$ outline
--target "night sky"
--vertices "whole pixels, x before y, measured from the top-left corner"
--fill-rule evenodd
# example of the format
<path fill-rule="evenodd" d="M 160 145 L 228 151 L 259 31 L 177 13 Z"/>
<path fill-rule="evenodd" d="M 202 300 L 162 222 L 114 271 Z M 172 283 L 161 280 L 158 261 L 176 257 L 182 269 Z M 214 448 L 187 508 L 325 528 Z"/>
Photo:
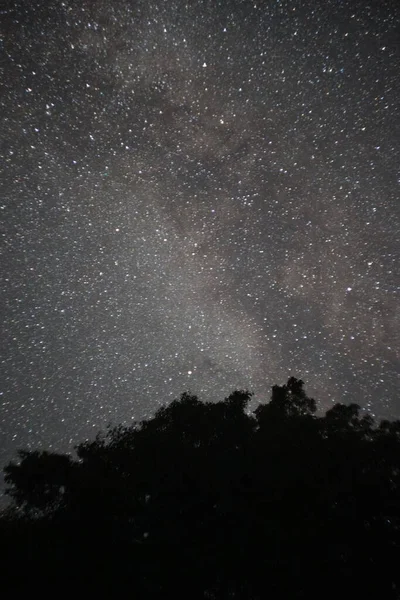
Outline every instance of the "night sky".
<path fill-rule="evenodd" d="M 269 399 L 271 385 L 285 383 L 290 374 L 303 379 L 323 411 L 337 401 L 359 403 L 377 417 L 400 418 L 399 386 L 400 114 L 400 3 L 393 1 L 246 1 L 22 0 L 3 2 L 0 15 L 1 43 L 0 141 L 2 265 L 1 288 L 1 467 L 21 446 L 65 451 L 107 425 L 148 417 L 161 405 L 190 390 L 204 400 L 221 400 L 236 388 L 252 389 L 258 402 Z"/>

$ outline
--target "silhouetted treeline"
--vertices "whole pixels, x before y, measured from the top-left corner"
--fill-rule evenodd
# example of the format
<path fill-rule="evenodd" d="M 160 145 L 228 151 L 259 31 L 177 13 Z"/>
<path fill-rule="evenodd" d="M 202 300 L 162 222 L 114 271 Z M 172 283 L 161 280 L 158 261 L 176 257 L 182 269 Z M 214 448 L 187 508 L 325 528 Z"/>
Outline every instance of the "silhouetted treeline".
<path fill-rule="evenodd" d="M 356 405 L 337 404 L 322 417 L 315 416 L 316 402 L 305 394 L 303 382 L 291 377 L 285 386 L 273 386 L 271 401 L 248 413 L 251 392 L 237 391 L 220 403 L 204 403 L 189 394 L 158 410 L 155 417 L 129 427 L 119 426 L 77 446 L 77 457 L 39 451 L 19 451 L 19 461 L 5 466 L 5 477 L 13 504 L 0 521 L 1 546 L 4 552 L 1 588 L 17 592 L 36 592 L 119 595 L 128 593 L 131 598 L 240 599 L 400 598 L 400 421 L 376 423 Z"/>

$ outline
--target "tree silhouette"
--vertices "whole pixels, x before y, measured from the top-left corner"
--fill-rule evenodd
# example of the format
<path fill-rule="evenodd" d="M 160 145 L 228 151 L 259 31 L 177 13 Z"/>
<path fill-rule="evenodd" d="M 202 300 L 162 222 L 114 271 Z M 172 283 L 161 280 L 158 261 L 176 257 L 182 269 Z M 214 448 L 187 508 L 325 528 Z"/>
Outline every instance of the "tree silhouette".
<path fill-rule="evenodd" d="M 72 460 L 69 456 L 43 451 L 33 451 L 19 450 L 18 455 L 20 460 L 19 464 L 11 463 L 4 468 L 5 482 L 13 485 L 8 490 L 17 506 L 21 507 L 29 513 L 39 514 L 57 509 L 62 504 L 63 496 L 68 485 L 73 464 Z"/>
<path fill-rule="evenodd" d="M 219 403 L 203 402 L 189 393 L 157 411 L 153 418 L 128 426 L 117 426 L 76 447 L 76 457 L 37 451 L 19 451 L 19 463 L 11 463 L 3 469 L 13 505 L 0 520 L 0 535 L 7 552 L 3 580 L 22 592 L 32 588 L 32 581 L 42 590 L 46 582 L 62 585 L 64 590 L 114 594 L 130 592 L 137 598 L 240 598 L 254 600 L 264 598 L 336 598 L 344 592 L 359 597 L 398 598 L 400 545 L 400 422 L 383 421 L 378 425 L 356 405 L 337 404 L 322 417 L 316 415 L 316 402 L 307 396 L 303 381 L 291 377 L 284 386 L 273 386 L 270 403 L 261 405 L 251 414 L 247 411 L 252 393 L 238 389 Z M 17 573 L 30 565 L 33 575 L 27 587 Z"/>

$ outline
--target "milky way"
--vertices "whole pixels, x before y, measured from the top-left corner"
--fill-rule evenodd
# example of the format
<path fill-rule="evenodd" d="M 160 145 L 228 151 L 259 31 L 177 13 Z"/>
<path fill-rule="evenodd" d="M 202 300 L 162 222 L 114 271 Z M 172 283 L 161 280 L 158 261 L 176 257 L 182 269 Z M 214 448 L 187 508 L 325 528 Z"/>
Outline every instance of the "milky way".
<path fill-rule="evenodd" d="M 1 184 L 2 268 L 1 459 L 9 459 L 18 447 L 42 447 L 64 450 L 108 424 L 144 418 L 188 388 L 205 400 L 221 399 L 235 388 L 250 388 L 259 402 L 268 399 L 271 384 L 284 383 L 289 375 L 301 377 L 323 411 L 334 401 L 357 402 L 377 416 L 400 417 L 400 405 L 396 397 L 399 373 L 400 81 L 400 7 L 397 2 L 206 1 L 40 1 L 7 1 L 1 12 Z"/>

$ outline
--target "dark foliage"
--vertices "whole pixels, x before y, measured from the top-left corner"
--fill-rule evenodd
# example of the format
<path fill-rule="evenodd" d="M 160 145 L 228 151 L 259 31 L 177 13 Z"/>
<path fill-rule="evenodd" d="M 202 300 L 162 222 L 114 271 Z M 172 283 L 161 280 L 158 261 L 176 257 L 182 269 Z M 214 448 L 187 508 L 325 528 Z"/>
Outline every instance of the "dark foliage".
<path fill-rule="evenodd" d="M 4 551 L 3 585 L 16 592 L 60 590 L 66 592 L 115 595 L 128 592 L 132 598 L 261 599 L 362 597 L 399 599 L 400 497 L 400 422 L 382 421 L 379 426 L 356 405 L 336 405 L 322 417 L 316 417 L 316 402 L 306 395 L 303 382 L 292 377 L 286 385 L 273 387 L 271 401 L 248 413 L 251 392 L 237 390 L 222 402 L 205 404 L 189 394 L 158 410 L 154 418 L 126 427 L 120 426 L 78 446 L 76 459 L 54 453 L 20 451 L 18 464 L 9 463 L 4 470 L 13 504 L 0 521 L 0 534 Z"/>

